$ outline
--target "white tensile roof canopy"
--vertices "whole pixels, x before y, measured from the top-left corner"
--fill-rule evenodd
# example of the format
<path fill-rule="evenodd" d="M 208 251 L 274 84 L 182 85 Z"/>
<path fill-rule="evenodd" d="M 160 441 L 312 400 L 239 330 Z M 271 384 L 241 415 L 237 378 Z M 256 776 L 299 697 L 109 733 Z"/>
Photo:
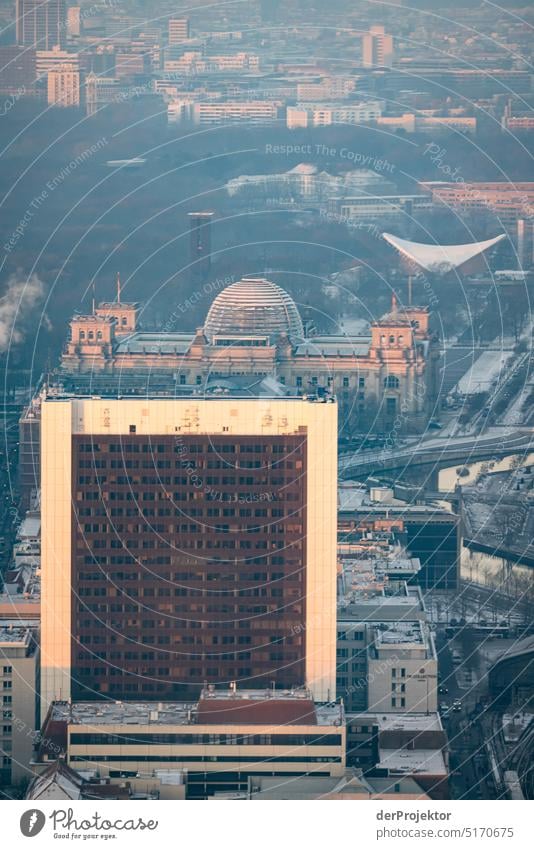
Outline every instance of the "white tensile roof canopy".
<path fill-rule="evenodd" d="M 505 238 L 505 233 L 489 240 L 459 245 L 444 245 L 419 243 L 403 239 L 387 233 L 382 233 L 383 238 L 404 256 L 426 271 L 443 274 L 459 268 L 471 259 L 498 243 Z"/>

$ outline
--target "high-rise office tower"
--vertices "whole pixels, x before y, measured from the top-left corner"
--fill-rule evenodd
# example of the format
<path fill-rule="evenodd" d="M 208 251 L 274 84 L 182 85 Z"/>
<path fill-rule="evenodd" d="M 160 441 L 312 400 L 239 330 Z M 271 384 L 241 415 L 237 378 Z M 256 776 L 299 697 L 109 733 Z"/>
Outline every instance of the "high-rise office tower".
<path fill-rule="evenodd" d="M 47 87 L 48 103 L 52 105 L 67 107 L 76 107 L 80 106 L 80 72 L 68 66 L 59 66 L 48 71 L 47 80 Z"/>
<path fill-rule="evenodd" d="M 42 413 L 42 711 L 55 699 L 126 699 L 165 700 L 197 696 L 204 683 L 286 688 L 307 684 L 317 701 L 335 698 L 337 405 L 330 397 L 251 396 L 200 397 L 190 393 L 179 399 L 46 397 Z"/>
<path fill-rule="evenodd" d="M 380 25 L 376 25 L 371 27 L 369 32 L 363 35 L 362 40 L 362 62 L 363 66 L 368 68 L 377 67 L 388 67 L 392 65 L 393 57 L 393 40 L 391 35 L 386 34 L 384 26 Z"/>
<path fill-rule="evenodd" d="M 188 18 L 178 18 L 168 20 L 168 41 L 169 45 L 179 44 L 184 41 L 190 39 L 190 26 Z"/>
<path fill-rule="evenodd" d="M 70 6 L 67 11 L 67 33 L 70 38 L 77 38 L 81 35 L 82 29 L 82 25 L 81 10 L 80 6 Z"/>
<path fill-rule="evenodd" d="M 211 224 L 214 213 L 207 211 L 189 213 L 190 227 L 190 253 L 191 275 L 202 278 L 209 273 L 211 266 Z"/>
<path fill-rule="evenodd" d="M 66 0 L 17 0 L 16 7 L 16 26 L 17 42 L 22 45 L 40 50 L 50 50 L 57 46 L 64 47 L 67 37 L 67 15 Z"/>
<path fill-rule="evenodd" d="M 35 93 L 36 79 L 36 50 L 15 45 L 0 45 L 0 95 L 14 95 L 19 96 L 22 91 L 27 95 Z"/>

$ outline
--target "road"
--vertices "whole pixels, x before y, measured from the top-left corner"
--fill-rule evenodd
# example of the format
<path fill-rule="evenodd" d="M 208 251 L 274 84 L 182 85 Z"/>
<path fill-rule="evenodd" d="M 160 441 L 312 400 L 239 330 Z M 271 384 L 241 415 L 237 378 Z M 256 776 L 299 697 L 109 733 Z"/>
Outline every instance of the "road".
<path fill-rule="evenodd" d="M 534 448 L 534 429 L 530 427 L 519 430 L 499 429 L 482 436 L 447 437 L 419 440 L 413 444 L 377 451 L 357 450 L 340 454 L 338 464 L 340 475 L 353 471 L 381 470 L 434 463 L 438 464 L 459 462 L 465 464 L 471 461 L 499 457 L 518 452 L 528 452 Z"/>
<path fill-rule="evenodd" d="M 437 633 L 438 662 L 440 673 L 440 684 L 448 689 L 448 693 L 440 696 L 440 704 L 446 703 L 450 707 L 455 699 L 460 699 L 462 703 L 461 711 L 442 712 L 442 720 L 449 739 L 450 754 L 451 796 L 456 799 L 488 799 L 495 798 L 496 792 L 486 751 L 482 725 L 478 718 L 477 705 L 484 693 L 484 682 L 483 669 L 476 646 L 471 643 L 467 646 L 458 640 L 447 641 L 441 628 Z M 452 650 L 459 652 L 462 656 L 461 664 L 454 666 L 452 659 Z"/>

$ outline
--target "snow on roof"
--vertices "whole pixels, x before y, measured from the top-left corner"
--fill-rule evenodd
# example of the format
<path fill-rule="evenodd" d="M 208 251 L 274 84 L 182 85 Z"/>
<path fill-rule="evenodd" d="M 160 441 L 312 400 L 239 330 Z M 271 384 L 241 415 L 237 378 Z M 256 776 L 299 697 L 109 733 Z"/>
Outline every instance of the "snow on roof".
<path fill-rule="evenodd" d="M 506 235 L 502 234 L 494 238 L 485 241 L 459 245 L 426 244 L 409 241 L 384 232 L 382 237 L 403 255 L 414 262 L 425 270 L 438 273 L 446 273 L 461 266 L 474 257 L 500 242 Z"/>

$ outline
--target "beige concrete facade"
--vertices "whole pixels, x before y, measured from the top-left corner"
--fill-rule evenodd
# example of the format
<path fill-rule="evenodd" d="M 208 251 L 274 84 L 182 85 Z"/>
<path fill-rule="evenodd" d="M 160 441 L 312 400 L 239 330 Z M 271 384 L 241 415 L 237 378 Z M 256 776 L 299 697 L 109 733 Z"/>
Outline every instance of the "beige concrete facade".
<path fill-rule="evenodd" d="M 307 572 L 306 621 L 301 623 L 306 635 L 306 682 L 317 702 L 335 698 L 336 630 L 336 593 L 337 405 L 332 401 L 325 403 L 297 398 L 200 400 L 191 397 L 177 400 L 146 399 L 47 398 L 42 405 L 42 712 L 43 719 L 52 701 L 68 699 L 70 695 L 71 645 L 71 501 L 72 483 L 71 448 L 73 435 L 127 435 L 133 426 L 139 435 L 200 434 L 271 435 L 294 434 L 305 428 L 307 435 Z"/>
<path fill-rule="evenodd" d="M 68 764 L 75 769 L 97 769 L 101 777 L 107 777 L 110 771 L 126 771 L 146 775 L 156 770 L 185 770 L 217 773 L 223 770 L 239 773 L 249 771 L 272 774 L 297 773 L 307 774 L 319 772 L 335 776 L 343 775 L 345 767 L 346 730 L 344 725 L 327 726 L 307 725 L 181 725 L 124 725 L 111 723 L 107 725 L 68 725 Z M 95 733 L 112 737 L 134 738 L 138 735 L 154 735 L 155 739 L 153 743 L 115 745 L 72 742 L 73 735 L 79 740 Z M 331 744 L 315 745 L 277 743 L 277 736 L 287 737 L 292 734 L 302 737 L 335 737 L 338 742 Z M 184 741 L 176 744 L 156 743 L 157 736 L 176 735 L 177 731 Z M 194 741 L 202 735 L 208 735 L 212 740 L 227 739 L 226 744 L 199 744 Z M 248 735 L 271 742 L 263 744 L 244 744 L 242 739 Z M 227 742 L 233 736 L 239 741 L 234 744 Z"/>

